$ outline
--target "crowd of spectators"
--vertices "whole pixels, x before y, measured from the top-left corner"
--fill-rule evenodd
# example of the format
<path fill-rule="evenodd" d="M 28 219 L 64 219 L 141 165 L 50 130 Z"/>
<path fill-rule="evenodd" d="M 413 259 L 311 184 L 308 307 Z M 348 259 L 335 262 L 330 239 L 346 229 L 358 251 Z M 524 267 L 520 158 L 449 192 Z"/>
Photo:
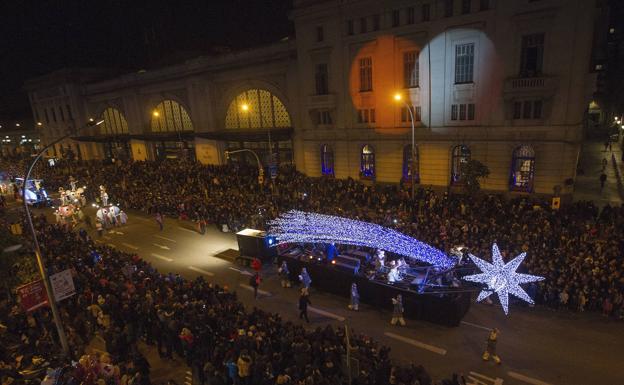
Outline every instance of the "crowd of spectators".
<path fill-rule="evenodd" d="M 308 330 L 302 326 L 281 320 L 280 316 L 255 308 L 247 311 L 228 288 L 207 282 L 201 277 L 191 281 L 174 274 L 162 274 L 138 256 L 96 244 L 90 239 L 68 230 L 66 226 L 48 223 L 42 214 L 34 220 L 50 275 L 70 268 L 77 294 L 59 303 L 61 316 L 67 332 L 72 359 L 80 362 L 72 370 L 77 383 L 137 385 L 150 383 L 150 367 L 137 347 L 140 341 L 156 346 L 161 358 L 185 360 L 200 383 L 205 385 L 246 384 L 271 385 L 276 384 L 325 385 L 344 384 L 347 378 L 342 362 L 347 340 L 344 329 L 329 326 Z M 49 310 L 45 307 L 27 314 L 5 299 L 0 304 L 0 322 L 6 330 L 0 336 L 0 376 L 5 384 L 8 378 L 20 380 L 19 369 L 31 365 L 34 355 L 38 361 L 53 356 L 55 334 Z M 352 332 L 349 337 L 352 356 L 359 360 L 359 371 L 354 375 L 353 384 L 433 384 L 431 378 L 421 366 L 394 366 L 389 359 L 389 349 L 378 344 L 365 335 Z M 96 335 L 104 340 L 107 354 L 100 356 L 83 356 L 86 346 Z M 98 378 L 88 378 L 93 364 L 97 367 Z"/>
<path fill-rule="evenodd" d="M 103 185 L 107 188 L 111 201 L 123 208 L 137 209 L 149 213 L 160 212 L 166 215 L 210 223 L 236 231 L 245 227 L 264 228 L 269 220 L 292 208 L 349 217 L 393 227 L 448 252 L 453 247 L 461 245 L 477 256 L 489 258 L 492 242 L 497 242 L 505 258 L 510 258 L 524 251 L 529 251 L 523 267 L 530 273 L 547 277 L 537 286 L 536 301 L 548 306 L 576 311 L 595 310 L 610 316 L 624 317 L 623 291 L 624 287 L 624 207 L 605 206 L 601 210 L 591 202 L 566 203 L 558 210 L 551 209 L 549 203 L 536 197 L 507 198 L 500 195 L 483 195 L 477 198 L 438 192 L 420 188 L 414 203 L 410 199 L 408 189 L 400 185 L 366 185 L 352 179 L 310 178 L 292 169 L 282 168 L 276 179 L 258 186 L 257 169 L 237 166 L 208 166 L 188 161 L 168 160 L 161 162 L 140 162 L 105 164 L 101 162 L 79 163 L 61 163 L 55 167 L 41 166 L 36 172 L 53 189 L 67 185 L 70 174 L 88 188 L 87 193 L 96 200 L 98 186 Z"/>

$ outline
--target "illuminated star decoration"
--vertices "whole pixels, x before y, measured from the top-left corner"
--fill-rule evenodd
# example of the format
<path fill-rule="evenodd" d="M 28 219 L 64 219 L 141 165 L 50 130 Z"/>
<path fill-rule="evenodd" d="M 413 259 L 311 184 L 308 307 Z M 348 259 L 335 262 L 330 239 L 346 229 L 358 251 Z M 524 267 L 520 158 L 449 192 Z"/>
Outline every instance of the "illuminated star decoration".
<path fill-rule="evenodd" d="M 526 274 L 516 273 L 516 270 L 525 258 L 526 252 L 521 253 L 512 260 L 505 264 L 502 259 L 498 246 L 494 243 L 492 247 L 492 255 L 493 263 L 489 263 L 471 254 L 468 255 L 474 263 L 479 267 L 482 273 L 463 277 L 464 280 L 473 282 L 486 284 L 488 288 L 481 291 L 477 299 L 477 302 L 481 301 L 494 293 L 497 293 L 505 314 L 508 314 L 508 295 L 511 294 L 529 303 L 534 303 L 527 293 L 520 286 L 520 284 L 544 280 L 544 277 Z"/>
<path fill-rule="evenodd" d="M 442 268 L 450 268 L 455 265 L 455 261 L 440 250 L 395 230 L 371 223 L 335 216 L 291 210 L 269 223 L 270 227 L 269 235 L 277 238 L 278 244 L 289 243 L 331 243 L 364 246 L 388 251 L 431 264 L 431 265 Z"/>

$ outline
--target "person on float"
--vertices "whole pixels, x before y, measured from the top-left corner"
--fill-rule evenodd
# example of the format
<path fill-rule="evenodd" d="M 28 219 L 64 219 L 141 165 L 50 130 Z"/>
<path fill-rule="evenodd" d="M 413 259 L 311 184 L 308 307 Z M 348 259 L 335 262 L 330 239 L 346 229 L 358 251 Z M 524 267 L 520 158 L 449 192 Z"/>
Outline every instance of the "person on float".
<path fill-rule="evenodd" d="M 391 321 L 391 325 L 395 325 L 399 322 L 400 326 L 406 326 L 406 323 L 403 317 L 404 310 L 402 300 L 402 296 L 403 295 L 399 294 L 394 298 L 392 298 L 393 310 L 393 315 Z"/>
<path fill-rule="evenodd" d="M 357 311 L 359 310 L 359 304 L 360 298 L 358 288 L 356 283 L 354 282 L 351 287 L 350 298 L 350 303 L 348 307 L 350 310 Z"/>
<path fill-rule="evenodd" d="M 287 263 L 284 259 L 281 265 L 279 269 L 278 268 L 278 273 L 280 277 L 281 282 L 281 286 L 284 288 L 290 288 L 291 286 L 290 278 L 290 274 Z"/>
<path fill-rule="evenodd" d="M 501 358 L 497 355 L 496 351 L 496 347 L 498 338 L 499 331 L 496 327 L 490 331 L 490 333 L 486 342 L 486 348 L 482 356 L 483 361 L 488 361 L 490 356 L 496 364 L 501 364 Z"/>

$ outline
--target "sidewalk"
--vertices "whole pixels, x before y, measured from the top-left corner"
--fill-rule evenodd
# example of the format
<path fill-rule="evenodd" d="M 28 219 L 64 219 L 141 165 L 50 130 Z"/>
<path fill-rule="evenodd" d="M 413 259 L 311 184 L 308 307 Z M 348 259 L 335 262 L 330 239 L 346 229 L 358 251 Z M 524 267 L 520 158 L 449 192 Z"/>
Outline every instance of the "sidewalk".
<path fill-rule="evenodd" d="M 618 143 L 613 143 L 612 147 L 613 151 L 604 151 L 604 142 L 601 141 L 585 142 L 582 147 L 580 159 L 580 169 L 584 173 L 579 172 L 577 175 L 573 197 L 574 201 L 591 200 L 601 207 L 607 204 L 614 205 L 619 205 L 623 203 L 618 188 L 616 172 L 611 159 L 612 154 L 616 157 L 617 165 L 621 165 L 621 154 Z M 600 182 L 599 178 L 602 171 L 602 158 L 606 158 L 608 162 L 605 172 L 607 179 L 604 189 L 600 191 Z"/>

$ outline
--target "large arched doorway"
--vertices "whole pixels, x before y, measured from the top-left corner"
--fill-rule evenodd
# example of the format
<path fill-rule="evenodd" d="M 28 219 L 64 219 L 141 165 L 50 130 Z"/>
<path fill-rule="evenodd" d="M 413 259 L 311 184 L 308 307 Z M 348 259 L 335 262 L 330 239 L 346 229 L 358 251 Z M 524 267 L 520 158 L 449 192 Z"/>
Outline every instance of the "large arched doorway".
<path fill-rule="evenodd" d="M 252 150 L 257 153 L 263 164 L 273 170 L 279 165 L 292 164 L 293 160 L 292 141 L 289 133 L 292 128 L 291 117 L 283 102 L 275 95 L 264 89 L 255 88 L 246 90 L 240 93 L 230 101 L 225 118 L 225 124 L 227 140 L 224 145 L 227 151 L 246 149 Z M 241 162 L 255 165 L 255 158 L 251 153 L 244 153 L 234 154 L 228 159 L 233 162 Z"/>
<path fill-rule="evenodd" d="M 531 192 L 533 188 L 534 176 L 535 153 L 532 147 L 527 145 L 523 145 L 514 149 L 512 156 L 512 163 L 510 179 L 510 189 L 513 191 L 520 191 Z"/>
<path fill-rule="evenodd" d="M 195 159 L 194 141 L 187 135 L 195 130 L 190 116 L 185 107 L 176 101 L 172 100 L 164 100 L 155 107 L 151 112 L 150 130 L 153 135 L 155 157 L 159 160 L 180 158 L 191 159 Z"/>
<path fill-rule="evenodd" d="M 128 124 L 123 113 L 116 108 L 112 107 L 109 107 L 104 110 L 100 116 L 103 123 L 99 125 L 100 135 L 107 139 L 103 142 L 104 148 L 104 154 L 106 159 L 129 159 L 130 155 L 130 149 L 128 139 Z"/>

